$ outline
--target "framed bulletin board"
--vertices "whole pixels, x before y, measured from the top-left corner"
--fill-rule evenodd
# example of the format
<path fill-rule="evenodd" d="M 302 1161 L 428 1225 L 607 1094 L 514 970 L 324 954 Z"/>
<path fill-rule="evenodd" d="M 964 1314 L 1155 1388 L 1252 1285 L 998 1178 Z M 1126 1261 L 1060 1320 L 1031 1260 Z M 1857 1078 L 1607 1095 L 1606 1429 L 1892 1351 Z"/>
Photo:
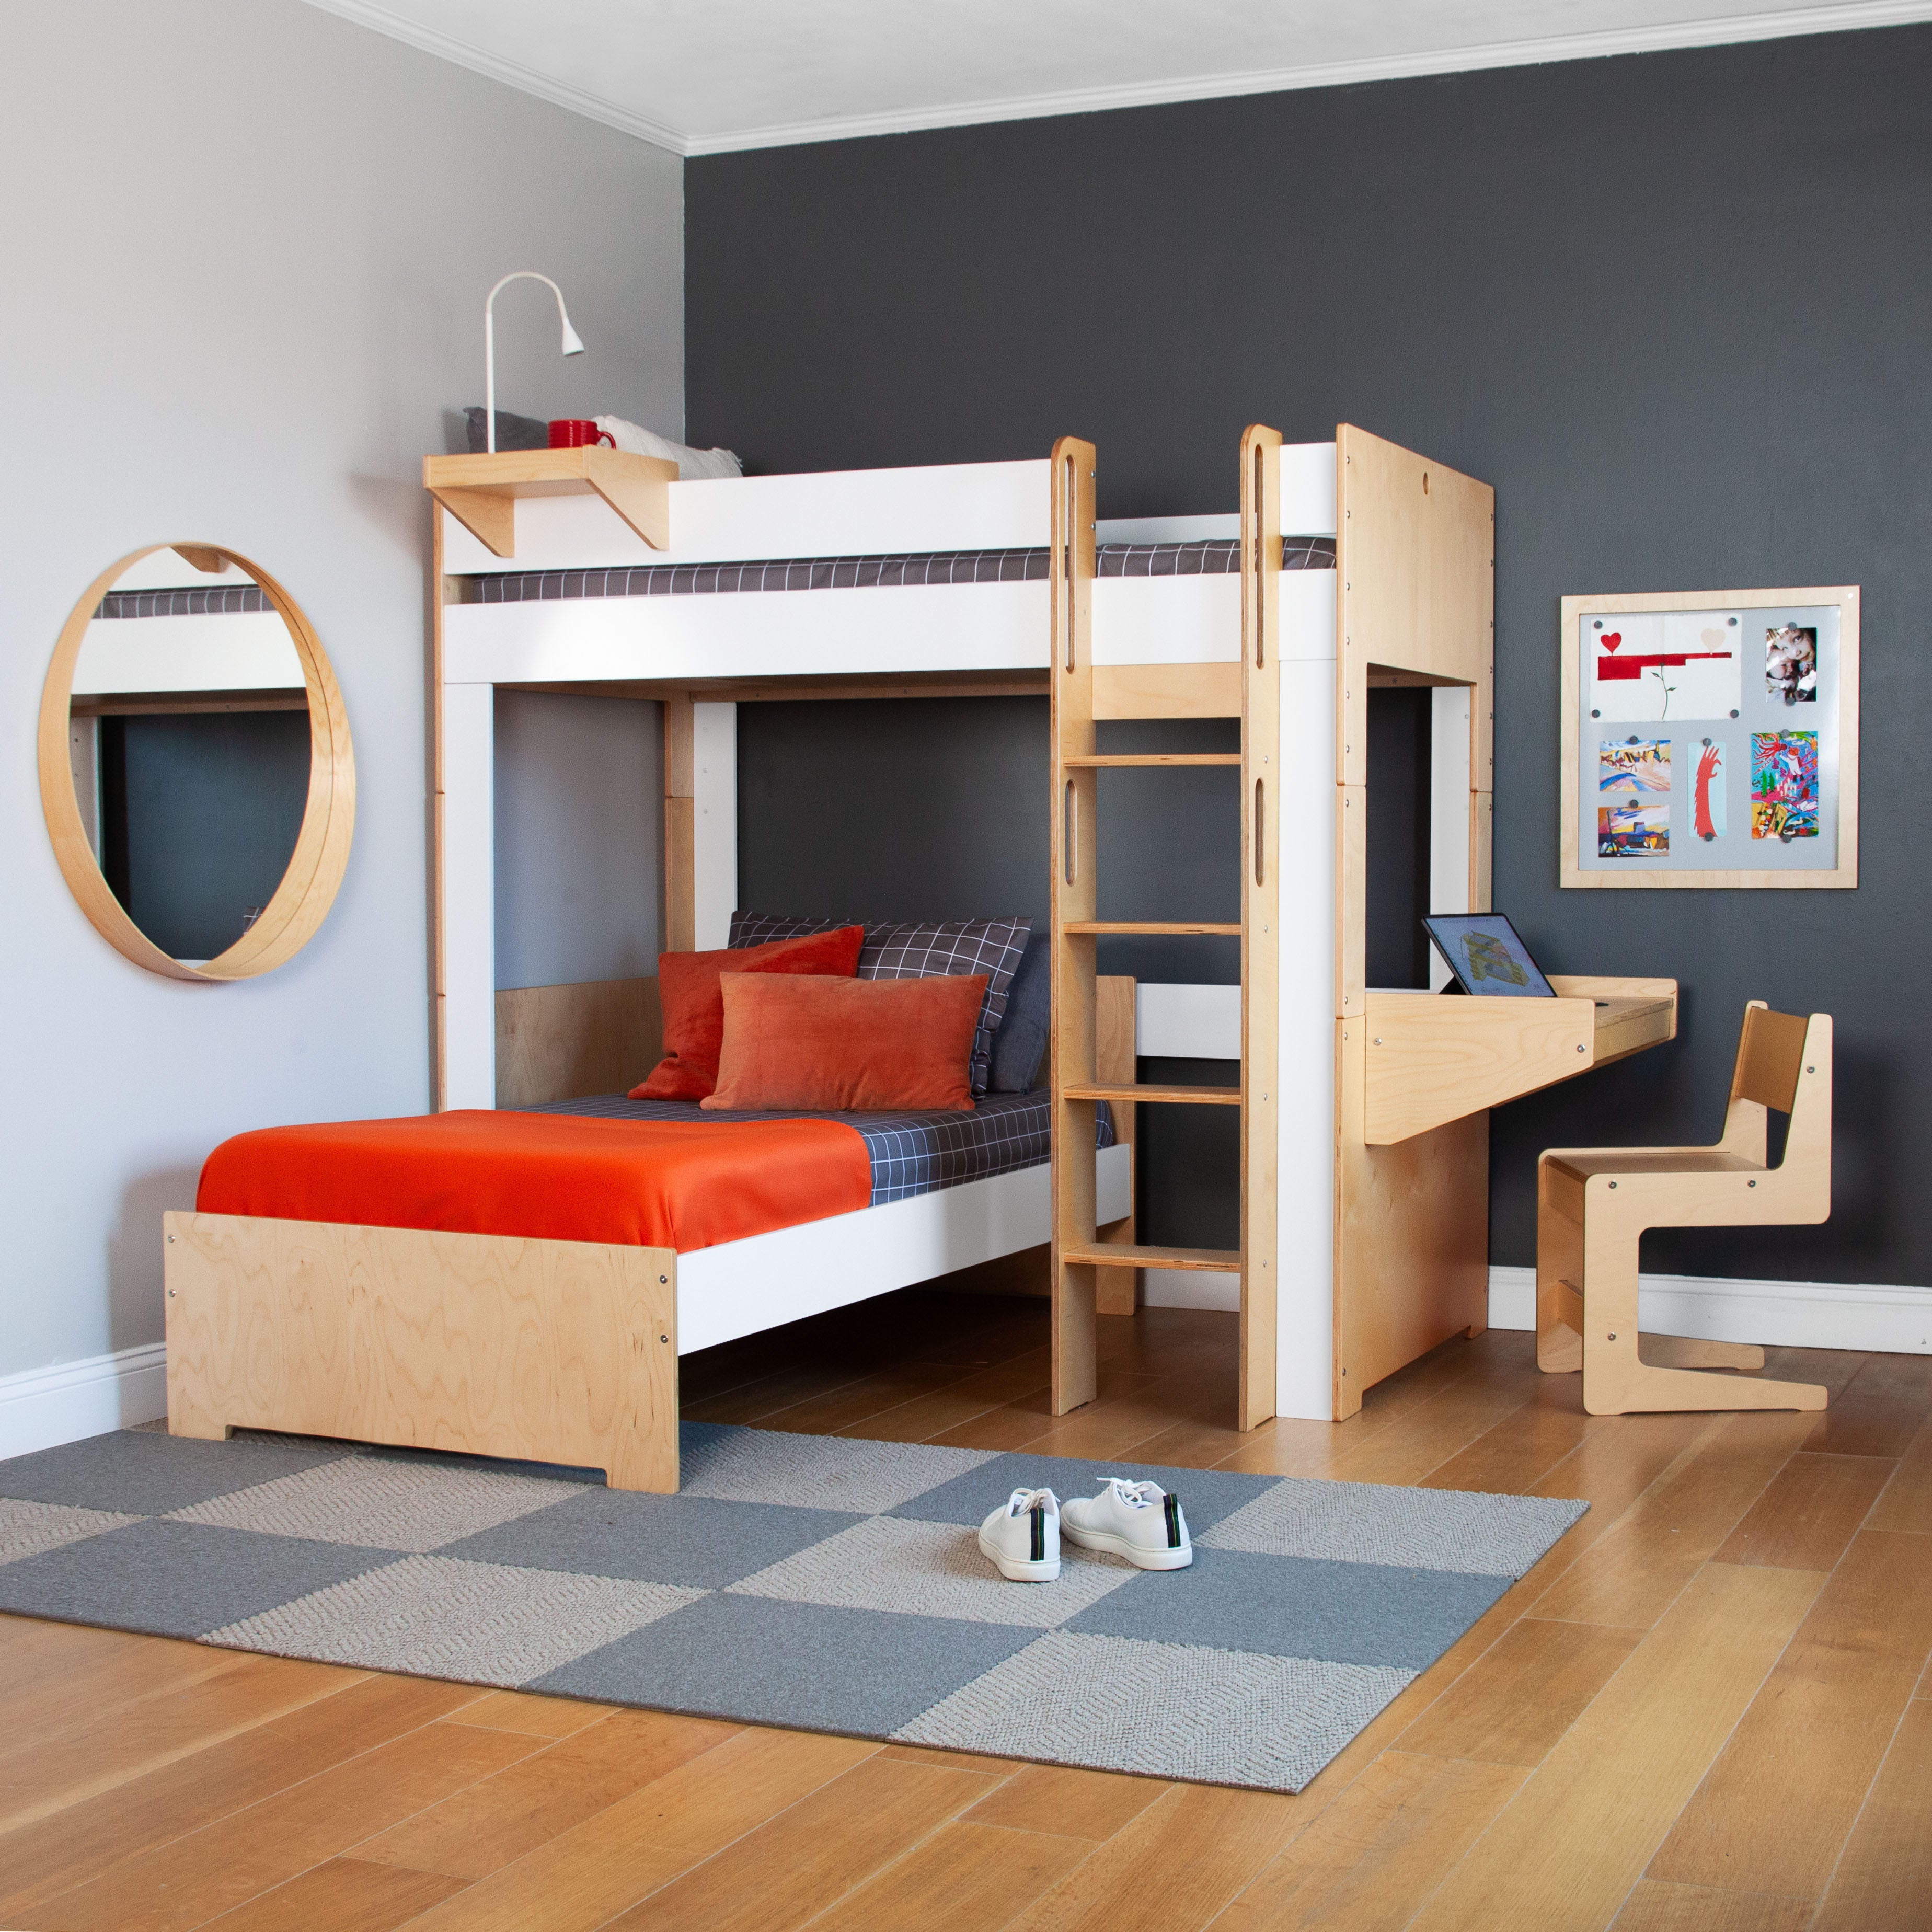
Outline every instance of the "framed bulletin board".
<path fill-rule="evenodd" d="M 1560 882 L 1564 887 L 1850 888 L 1857 886 L 1859 599 L 1858 586 L 1565 597 L 1562 605 L 1562 720 Z"/>

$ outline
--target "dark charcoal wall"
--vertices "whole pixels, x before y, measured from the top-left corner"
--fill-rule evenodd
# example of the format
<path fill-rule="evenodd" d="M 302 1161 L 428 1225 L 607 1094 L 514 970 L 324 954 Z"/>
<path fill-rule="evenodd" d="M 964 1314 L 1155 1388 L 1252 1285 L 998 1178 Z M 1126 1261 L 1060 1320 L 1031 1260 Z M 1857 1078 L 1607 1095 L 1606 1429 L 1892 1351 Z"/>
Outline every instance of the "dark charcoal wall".
<path fill-rule="evenodd" d="M 1534 1155 L 1545 1144 L 1714 1137 L 1742 1003 L 1749 996 L 1838 1016 L 1839 1125 L 1834 1217 L 1818 1230 L 1653 1236 L 1646 1265 L 1690 1272 L 1905 1283 L 1932 1282 L 1932 1226 L 1916 1201 L 1932 1154 L 1932 1021 L 1918 989 L 1927 955 L 1924 852 L 1926 622 L 1932 605 L 1932 28 L 1916 27 L 712 157 L 686 166 L 688 434 L 737 448 L 763 471 L 1039 456 L 1066 430 L 1098 442 L 1103 516 L 1232 509 L 1239 430 L 1258 419 L 1305 440 L 1356 422 L 1492 482 L 1498 496 L 1496 896 L 1550 970 L 1673 974 L 1684 982 L 1683 1037 L 1676 1044 L 1497 1113 L 1492 1142 L 1495 1258 L 1532 1259 Z M 1564 592 L 1840 584 L 1864 586 L 1864 885 L 1857 892 L 1564 892 L 1556 888 L 1557 602 Z M 1012 903 L 1040 862 L 1040 830 L 953 790 L 940 807 L 883 791 L 805 842 L 796 823 L 818 809 L 802 745 L 838 724 L 747 722 L 744 878 L 789 896 L 857 902 L 886 859 L 902 878 L 953 874 L 978 904 L 1000 878 L 960 875 L 954 844 L 980 831 L 1010 840 Z M 1167 903 L 1222 890 L 1194 872 L 1222 836 L 1216 802 L 1206 796 L 1108 861 L 1123 896 Z M 1016 768 L 1010 726 L 987 725 L 988 782 Z M 853 756 L 906 766 L 920 721 Z"/>

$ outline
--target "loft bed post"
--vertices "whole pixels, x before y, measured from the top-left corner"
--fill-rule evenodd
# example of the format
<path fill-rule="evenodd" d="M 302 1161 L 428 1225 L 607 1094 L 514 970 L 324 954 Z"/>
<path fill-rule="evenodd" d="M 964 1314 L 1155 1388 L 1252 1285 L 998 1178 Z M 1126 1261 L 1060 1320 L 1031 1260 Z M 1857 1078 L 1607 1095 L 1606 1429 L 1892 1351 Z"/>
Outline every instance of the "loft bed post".
<path fill-rule="evenodd" d="M 695 950 L 694 705 L 689 692 L 667 693 L 663 700 L 663 796 L 661 944 L 664 951 L 684 952 Z"/>
<path fill-rule="evenodd" d="M 1091 444 L 1068 436 L 1054 443 L 1051 464 L 1049 546 L 1049 679 L 1052 782 L 1050 806 L 1052 1025 L 1049 1046 L 1052 1110 L 1050 1293 L 1052 1411 L 1058 1415 L 1094 1400 L 1097 1388 L 1096 1268 L 1066 1257 L 1096 1240 L 1096 1100 L 1069 1096 L 1068 1087 L 1091 1087 L 1097 1078 L 1095 988 L 1097 940 L 1091 932 L 1069 932 L 1068 924 L 1096 919 L 1096 772 L 1091 764 L 1070 767 L 1069 758 L 1092 758 L 1096 746 L 1092 667 L 1092 587 L 1096 573 L 1096 450 Z"/>
<path fill-rule="evenodd" d="M 1276 1413 L 1279 1080 L 1276 1077 L 1280 998 L 1280 875 L 1283 859 L 1281 838 L 1281 686 L 1279 617 L 1282 554 L 1280 433 L 1258 424 L 1245 431 L 1240 446 L 1241 724 L 1241 924 L 1240 1298 L 1237 1427 L 1246 1431 Z"/>
<path fill-rule="evenodd" d="M 431 579 L 432 596 L 429 682 L 429 818 L 430 868 L 429 905 L 431 1111 L 446 1111 L 448 1053 L 446 964 L 448 945 L 444 884 L 446 862 L 443 770 L 445 632 L 444 609 L 452 595 L 452 583 L 446 570 L 443 512 L 434 498 L 429 500 L 432 533 Z"/>
<path fill-rule="evenodd" d="M 1335 1206 L 1334 1414 L 1338 1420 L 1358 1412 L 1366 1388 L 1458 1333 L 1474 1336 L 1487 1324 L 1487 1111 L 1481 1108 L 1392 1142 L 1368 1140 L 1369 1057 L 1376 1048 L 1366 980 L 1369 688 L 1378 682 L 1426 683 L 1466 698 L 1438 707 L 1432 743 L 1454 765 L 1436 772 L 1432 788 L 1438 808 L 1462 814 L 1466 827 L 1467 910 L 1489 909 L 1491 718 L 1492 716 L 1494 491 L 1488 486 L 1346 424 L 1336 432 L 1336 827 L 1335 888 L 1337 1155 Z M 1453 836 L 1438 848 L 1460 856 Z"/>

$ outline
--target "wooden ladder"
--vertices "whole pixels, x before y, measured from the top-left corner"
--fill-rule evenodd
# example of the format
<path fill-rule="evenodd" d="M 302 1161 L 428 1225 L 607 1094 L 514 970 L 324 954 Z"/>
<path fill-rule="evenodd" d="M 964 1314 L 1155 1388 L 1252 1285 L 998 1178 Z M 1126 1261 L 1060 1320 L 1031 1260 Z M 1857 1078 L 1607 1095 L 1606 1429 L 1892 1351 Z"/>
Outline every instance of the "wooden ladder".
<path fill-rule="evenodd" d="M 1092 587 L 1096 570 L 1095 447 L 1077 439 L 1062 438 L 1052 453 L 1050 560 L 1052 794 L 1052 1402 L 1061 1414 L 1095 1399 L 1101 1273 L 1148 1268 L 1233 1273 L 1241 1277 L 1238 1426 L 1247 1430 L 1276 1412 L 1276 1015 L 1279 999 L 1280 678 L 1277 652 L 1280 553 L 1280 433 L 1256 426 L 1241 443 L 1241 749 L 1239 753 L 1103 754 L 1098 752 L 1092 644 Z M 1242 916 L 1239 922 L 1102 921 L 1097 916 L 1097 776 L 1102 769 L 1240 766 Z M 1242 1081 L 1234 1088 L 1103 1082 L 1096 1072 L 1096 940 L 1110 934 L 1223 934 L 1241 939 Z M 1241 1113 L 1240 1246 L 1223 1251 L 1110 1240 L 1096 1226 L 1096 1109 L 1102 1100 L 1121 1111 L 1144 1104 L 1234 1105 Z M 1150 696 L 1113 715 L 1160 717 L 1199 715 Z M 1124 1294 L 1105 1298 L 1110 1311 L 1132 1312 L 1131 1274 Z"/>

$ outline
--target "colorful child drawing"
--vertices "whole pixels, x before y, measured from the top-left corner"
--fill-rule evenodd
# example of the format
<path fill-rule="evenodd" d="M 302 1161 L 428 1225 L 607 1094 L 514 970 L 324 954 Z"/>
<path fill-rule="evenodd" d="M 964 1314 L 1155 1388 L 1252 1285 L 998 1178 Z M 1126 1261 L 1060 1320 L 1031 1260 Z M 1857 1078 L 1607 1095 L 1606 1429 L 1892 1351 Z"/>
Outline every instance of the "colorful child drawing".
<path fill-rule="evenodd" d="M 1612 858 L 1666 854 L 1670 849 L 1668 801 L 1647 802 L 1632 800 L 1600 807 L 1598 811 L 1598 854 L 1600 857 Z"/>
<path fill-rule="evenodd" d="M 1599 752 L 1599 792 L 1621 791 L 1633 793 L 1667 794 L 1671 789 L 1670 740 L 1633 739 L 1624 741 L 1600 741 Z"/>
<path fill-rule="evenodd" d="M 1788 843 L 1792 838 L 1819 836 L 1818 734 L 1814 731 L 1754 733 L 1751 744 L 1752 838 L 1757 839 L 1775 837 Z"/>
<path fill-rule="evenodd" d="M 1706 740 L 1698 754 L 1694 784 L 1693 828 L 1699 838 L 1707 842 L 1724 836 L 1728 828 L 1725 784 L 1726 748 L 1722 741 Z"/>

